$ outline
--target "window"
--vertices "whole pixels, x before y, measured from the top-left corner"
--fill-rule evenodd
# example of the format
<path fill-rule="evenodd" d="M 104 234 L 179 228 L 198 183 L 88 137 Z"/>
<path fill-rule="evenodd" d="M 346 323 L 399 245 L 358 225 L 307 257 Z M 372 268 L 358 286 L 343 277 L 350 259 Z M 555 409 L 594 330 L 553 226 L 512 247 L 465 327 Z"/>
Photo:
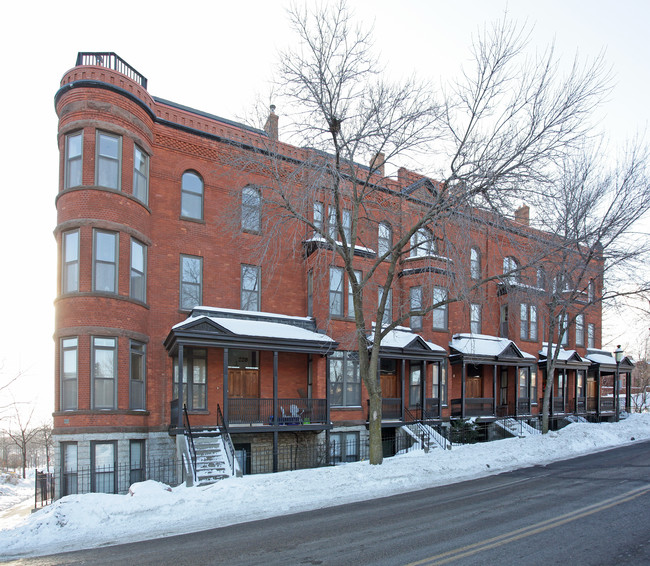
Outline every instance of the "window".
<path fill-rule="evenodd" d="M 145 440 L 130 440 L 129 447 L 129 458 L 130 480 L 130 486 L 134 483 L 145 481 Z"/>
<path fill-rule="evenodd" d="M 242 192 L 241 226 L 244 231 L 259 233 L 261 230 L 261 195 L 259 189 L 252 187 L 245 187 Z"/>
<path fill-rule="evenodd" d="M 313 271 L 309 269 L 307 276 L 307 298 L 308 302 L 307 309 L 307 315 L 311 317 L 313 314 Z"/>
<path fill-rule="evenodd" d="M 337 241 L 339 234 L 336 217 L 336 208 L 333 206 L 328 206 L 328 234 L 333 239 Z M 344 233 L 347 245 L 351 245 L 351 212 L 345 209 L 341 211 L 341 221 L 342 225 L 341 227 Z"/>
<path fill-rule="evenodd" d="M 535 367 L 532 367 L 530 374 L 530 397 L 533 404 L 537 404 L 537 373 Z"/>
<path fill-rule="evenodd" d="M 559 341 L 562 346 L 568 345 L 568 335 L 567 322 L 567 318 L 565 314 L 561 314 L 558 318 L 558 333 Z"/>
<path fill-rule="evenodd" d="M 315 201 L 313 204 L 313 224 L 317 230 L 323 231 L 324 227 L 324 206 L 322 202 Z"/>
<path fill-rule="evenodd" d="M 145 363 L 146 357 L 146 348 L 145 344 L 131 340 L 130 347 L 130 397 L 129 408 L 133 410 L 144 410 L 146 407 L 145 393 L 146 389 L 145 385 L 146 367 Z"/>
<path fill-rule="evenodd" d="M 92 473 L 91 478 L 91 491 L 99 493 L 117 493 L 116 478 L 116 469 L 117 465 L 116 458 L 116 442 L 91 442 Z"/>
<path fill-rule="evenodd" d="M 114 189 L 120 189 L 121 165 L 121 137 L 97 131 L 96 143 L 96 185 Z"/>
<path fill-rule="evenodd" d="M 440 364 L 436 362 L 431 364 L 432 368 L 432 393 L 431 397 L 437 400 L 439 397 L 439 388 L 441 384 L 440 379 Z"/>
<path fill-rule="evenodd" d="M 432 312 L 433 317 L 433 330 L 446 330 L 448 325 L 448 304 L 445 303 L 434 308 Z M 433 292 L 433 304 L 435 304 L 447 301 L 448 297 L 448 293 L 446 288 L 438 287 L 434 287 Z"/>
<path fill-rule="evenodd" d="M 470 304 L 470 332 L 476 334 L 481 334 L 481 305 L 472 303 L 474 304 Z"/>
<path fill-rule="evenodd" d="M 577 314 L 575 321 L 575 342 L 577 346 L 585 346 L 585 331 L 584 314 Z"/>
<path fill-rule="evenodd" d="M 65 147 L 65 160 L 64 183 L 64 188 L 76 187 L 82 185 L 82 158 L 83 136 L 82 132 L 77 133 L 66 136 Z"/>
<path fill-rule="evenodd" d="M 508 338 L 509 332 L 509 318 L 508 305 L 501 305 L 500 310 L 500 319 L 499 332 L 499 336 L 503 338 Z"/>
<path fill-rule="evenodd" d="M 577 379 L 576 386 L 576 394 L 579 399 L 585 396 L 585 370 L 577 370 L 576 379 Z"/>
<path fill-rule="evenodd" d="M 392 289 L 389 289 L 386 301 L 382 319 L 382 325 L 385 326 L 389 325 L 392 321 Z M 381 303 L 383 295 L 384 289 L 380 287 L 378 290 L 378 305 Z"/>
<path fill-rule="evenodd" d="M 76 442 L 61 442 L 61 469 L 62 475 L 61 496 L 69 495 L 78 493 L 78 446 Z"/>
<path fill-rule="evenodd" d="M 545 290 L 547 285 L 546 276 L 546 274 L 543 268 L 539 267 L 537 270 L 536 277 L 536 284 L 537 288 Z"/>
<path fill-rule="evenodd" d="M 590 348 L 595 348 L 595 324 L 591 323 L 588 323 L 587 328 L 587 347 Z"/>
<path fill-rule="evenodd" d="M 95 291 L 113 293 L 117 293 L 118 259 L 118 234 L 113 232 L 107 232 L 95 230 L 94 235 L 93 262 L 93 282 Z"/>
<path fill-rule="evenodd" d="M 538 337 L 537 306 L 523 303 L 520 306 L 520 338 L 523 340 L 527 340 L 536 341 Z"/>
<path fill-rule="evenodd" d="M 79 230 L 72 231 L 63 233 L 62 242 L 63 247 L 62 252 L 63 265 L 62 268 L 62 293 L 69 293 L 79 291 Z"/>
<path fill-rule="evenodd" d="M 339 432 L 339 433 L 330 433 L 331 461 L 334 464 L 357 461 L 360 459 L 359 452 L 359 432 Z"/>
<path fill-rule="evenodd" d="M 332 406 L 350 406 L 359 407 L 361 404 L 361 384 L 358 363 L 358 357 L 357 352 L 339 351 L 333 353 L 330 357 L 329 361 L 330 369 L 330 398 Z"/>
<path fill-rule="evenodd" d="M 182 175 L 181 200 L 181 217 L 190 219 L 203 220 L 203 196 L 204 188 L 202 179 L 195 172 L 187 171 Z"/>
<path fill-rule="evenodd" d="M 519 399 L 529 399 L 529 368 L 519 368 Z"/>
<path fill-rule="evenodd" d="M 241 265 L 241 309 L 249 311 L 259 311 L 261 307 L 260 304 L 260 266 L 245 265 Z"/>
<path fill-rule="evenodd" d="M 146 247 L 140 242 L 132 238 L 131 241 L 131 256 L 130 279 L 130 297 L 139 301 L 146 302 Z"/>
<path fill-rule="evenodd" d="M 65 338 L 61 340 L 61 410 L 65 411 L 78 409 L 78 339 L 76 338 Z"/>
<path fill-rule="evenodd" d="M 409 379 L 409 407 L 419 407 L 421 404 L 421 399 L 422 367 L 420 363 L 412 362 L 410 364 Z"/>
<path fill-rule="evenodd" d="M 342 220 L 343 230 L 347 244 L 350 245 L 352 244 L 351 227 L 352 224 L 351 219 L 351 212 L 348 210 L 342 210 Z"/>
<path fill-rule="evenodd" d="M 206 394 L 207 366 L 207 351 L 204 349 L 188 348 L 184 350 L 183 367 L 183 403 L 186 404 L 189 410 L 203 410 L 207 409 Z M 174 389 L 173 398 L 178 400 L 178 357 L 174 358 Z"/>
<path fill-rule="evenodd" d="M 434 238 L 432 232 L 426 228 L 420 228 L 417 232 L 412 235 L 410 241 L 410 257 L 424 257 L 433 255 L 437 252 Z"/>
<path fill-rule="evenodd" d="M 353 297 L 352 286 L 350 278 L 348 278 L 348 303 L 347 316 L 353 319 L 355 315 L 354 306 L 354 301 Z M 355 278 L 356 276 L 357 283 L 360 283 L 362 278 L 362 272 L 359 270 L 354 270 Z"/>
<path fill-rule="evenodd" d="M 337 240 L 338 235 L 336 217 L 336 209 L 332 206 L 328 206 L 328 218 L 327 227 L 330 238 Z"/>
<path fill-rule="evenodd" d="M 422 294 L 422 289 L 419 285 L 415 287 L 411 287 L 409 292 L 410 296 L 410 311 L 420 311 L 423 305 Z M 412 329 L 417 330 L 421 330 L 423 326 L 423 319 L 422 315 L 412 315 L 410 318 L 410 325 Z"/>
<path fill-rule="evenodd" d="M 472 247 L 470 251 L 470 271 L 471 279 L 476 280 L 480 279 L 481 275 L 481 257 L 480 252 L 478 248 Z"/>
<path fill-rule="evenodd" d="M 117 338 L 92 337 L 92 351 L 93 409 L 116 409 L 117 373 Z"/>
<path fill-rule="evenodd" d="M 392 232 L 391 228 L 389 224 L 385 222 L 381 222 L 378 227 L 378 254 L 380 257 L 387 253 L 391 250 L 392 246 Z"/>
<path fill-rule="evenodd" d="M 504 281 L 505 281 L 511 284 L 517 284 L 519 277 L 517 271 L 519 267 L 517 262 L 515 258 L 509 256 L 503 259 L 503 269 Z"/>
<path fill-rule="evenodd" d="M 595 288 L 593 279 L 589 281 L 587 291 L 588 297 L 588 301 L 589 303 L 593 303 L 595 299 Z"/>
<path fill-rule="evenodd" d="M 180 308 L 183 310 L 190 310 L 194 307 L 201 304 L 202 300 L 202 258 L 198 257 L 181 255 L 181 265 L 180 270 L 181 274 L 180 289 Z"/>
<path fill-rule="evenodd" d="M 133 186 L 133 196 L 144 204 L 148 204 L 148 188 L 149 166 L 149 157 L 141 148 L 134 144 L 134 163 Z"/>
<path fill-rule="evenodd" d="M 330 316 L 343 316 L 343 268 L 337 267 L 330 267 L 329 288 L 329 310 Z"/>

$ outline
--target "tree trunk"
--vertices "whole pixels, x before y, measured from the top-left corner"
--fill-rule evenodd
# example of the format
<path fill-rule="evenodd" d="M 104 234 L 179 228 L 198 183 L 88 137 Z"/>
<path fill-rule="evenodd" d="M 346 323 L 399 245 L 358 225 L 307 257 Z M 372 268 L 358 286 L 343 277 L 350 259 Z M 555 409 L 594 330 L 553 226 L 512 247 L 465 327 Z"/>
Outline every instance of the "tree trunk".
<path fill-rule="evenodd" d="M 380 391 L 369 395 L 369 461 L 371 465 L 380 465 L 383 461 L 383 450 L 381 429 L 382 413 L 382 400 Z"/>

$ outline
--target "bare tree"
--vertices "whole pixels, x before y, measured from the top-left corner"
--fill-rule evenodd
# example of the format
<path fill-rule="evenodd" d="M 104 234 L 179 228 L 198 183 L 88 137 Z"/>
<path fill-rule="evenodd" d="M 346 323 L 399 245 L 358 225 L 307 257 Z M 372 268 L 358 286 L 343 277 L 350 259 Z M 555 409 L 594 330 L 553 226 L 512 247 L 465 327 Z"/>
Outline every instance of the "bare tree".
<path fill-rule="evenodd" d="M 539 241 L 538 256 L 543 257 L 546 285 L 537 285 L 544 309 L 547 366 L 543 405 L 543 433 L 548 430 L 551 391 L 558 358 L 569 329 L 576 326 L 585 338 L 587 330 L 584 326 L 585 314 L 625 298 L 643 296 L 650 292 L 650 286 L 645 269 L 649 256 L 648 235 L 638 230 L 650 209 L 650 179 L 647 168 L 648 159 L 647 150 L 637 143 L 614 165 L 603 164 L 602 151 L 577 154 L 563 159 L 556 181 L 550 185 L 549 196 L 544 201 L 544 213 L 539 220 L 547 236 Z"/>
<path fill-rule="evenodd" d="M 21 413 L 18 402 L 13 402 L 13 414 L 10 419 L 10 425 L 3 431 L 20 450 L 22 466 L 22 477 L 25 478 L 28 458 L 31 449 L 33 449 L 33 441 L 41 432 L 41 428 L 32 426 L 31 423 L 34 411 L 34 407 L 27 415 Z"/>
<path fill-rule="evenodd" d="M 274 264 L 268 258 L 283 252 L 273 241 L 292 232 L 299 249 L 308 244 L 329 251 L 322 254 L 323 279 L 327 280 L 327 265 L 340 265 L 348 277 L 355 330 L 347 345 L 359 351 L 359 371 L 369 396 L 370 464 L 382 463 L 381 424 L 382 413 L 381 388 L 377 379 L 380 344 L 387 334 L 410 317 L 419 317 L 448 303 L 466 299 L 485 279 L 458 286 L 443 297 L 428 295 L 419 304 L 390 309 L 391 290 L 404 258 L 419 248 L 431 255 L 437 237 L 448 253 L 468 254 L 469 246 L 458 234 L 464 223 L 483 222 L 489 213 L 492 221 L 522 195 L 548 184 L 554 162 L 587 133 L 590 115 L 608 90 L 608 77 L 601 58 L 583 67 L 577 61 L 563 77 L 552 49 L 537 58 L 526 57 L 527 37 L 525 32 L 505 20 L 483 31 L 474 44 L 474 65 L 437 98 L 432 85 L 412 78 L 399 83 L 388 81 L 372 49 L 372 34 L 356 24 L 344 1 L 312 11 L 293 7 L 288 14 L 300 41 L 298 48 L 282 54 L 277 92 L 290 121 L 289 139 L 306 150 L 296 150 L 272 138 L 266 147 L 259 147 L 255 159 L 242 155 L 241 170 L 258 177 L 265 210 L 263 232 L 268 238 L 256 251 L 265 255 L 264 266 Z M 433 154 L 440 174 L 437 181 L 414 175 L 408 192 L 397 190 L 385 170 L 416 157 L 431 159 Z M 360 275 L 355 266 L 355 255 L 375 241 L 381 220 L 387 220 L 394 229 L 390 237 L 369 259 Z"/>

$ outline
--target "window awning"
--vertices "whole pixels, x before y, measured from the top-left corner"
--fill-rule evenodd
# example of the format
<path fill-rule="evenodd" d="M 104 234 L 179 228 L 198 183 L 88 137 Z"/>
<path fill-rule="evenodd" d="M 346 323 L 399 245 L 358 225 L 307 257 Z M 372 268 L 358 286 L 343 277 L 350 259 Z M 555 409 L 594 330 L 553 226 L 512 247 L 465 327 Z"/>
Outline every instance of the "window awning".
<path fill-rule="evenodd" d="M 331 337 L 317 331 L 314 319 L 309 317 L 294 317 L 272 313 L 256 312 L 200 306 L 194 308 L 186 320 L 173 326 L 164 343 L 165 347 L 170 354 L 175 353 L 180 343 L 186 346 L 205 347 L 233 348 L 324 354 L 336 349 L 338 345 Z"/>
<path fill-rule="evenodd" d="M 533 365 L 536 361 L 536 357 L 520 350 L 516 344 L 509 339 L 479 334 L 455 334 L 450 343 L 451 359 L 452 363 L 458 363 L 462 361 L 478 364 L 523 365 Z"/>

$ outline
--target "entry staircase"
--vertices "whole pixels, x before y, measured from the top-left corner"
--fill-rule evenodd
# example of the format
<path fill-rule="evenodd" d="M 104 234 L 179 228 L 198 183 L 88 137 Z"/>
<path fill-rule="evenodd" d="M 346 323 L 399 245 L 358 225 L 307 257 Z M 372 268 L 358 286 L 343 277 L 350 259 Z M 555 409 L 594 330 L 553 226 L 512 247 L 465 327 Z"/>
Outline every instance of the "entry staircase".
<path fill-rule="evenodd" d="M 541 431 L 531 426 L 523 420 L 518 420 L 511 417 L 507 417 L 502 419 L 498 419 L 495 424 L 504 430 L 516 437 L 522 438 L 531 436 L 540 435 Z"/>
<path fill-rule="evenodd" d="M 579 415 L 567 415 L 564 419 L 570 423 L 586 423 L 590 422 L 583 416 Z"/>
<path fill-rule="evenodd" d="M 431 426 L 418 420 L 416 420 L 410 411 L 405 410 L 407 418 L 411 421 L 400 427 L 402 431 L 415 440 L 424 450 L 428 450 L 439 447 L 445 449 L 451 449 L 452 445 L 451 442 Z"/>
<path fill-rule="evenodd" d="M 189 424 L 189 417 L 184 407 L 185 425 L 183 433 L 180 437 L 182 456 L 186 474 L 186 485 L 190 486 L 194 485 L 199 486 L 209 485 L 225 478 L 242 475 L 235 455 L 233 444 L 219 407 L 217 407 L 218 419 L 218 425 L 214 427 L 207 427 L 200 429 L 193 429 Z"/>

